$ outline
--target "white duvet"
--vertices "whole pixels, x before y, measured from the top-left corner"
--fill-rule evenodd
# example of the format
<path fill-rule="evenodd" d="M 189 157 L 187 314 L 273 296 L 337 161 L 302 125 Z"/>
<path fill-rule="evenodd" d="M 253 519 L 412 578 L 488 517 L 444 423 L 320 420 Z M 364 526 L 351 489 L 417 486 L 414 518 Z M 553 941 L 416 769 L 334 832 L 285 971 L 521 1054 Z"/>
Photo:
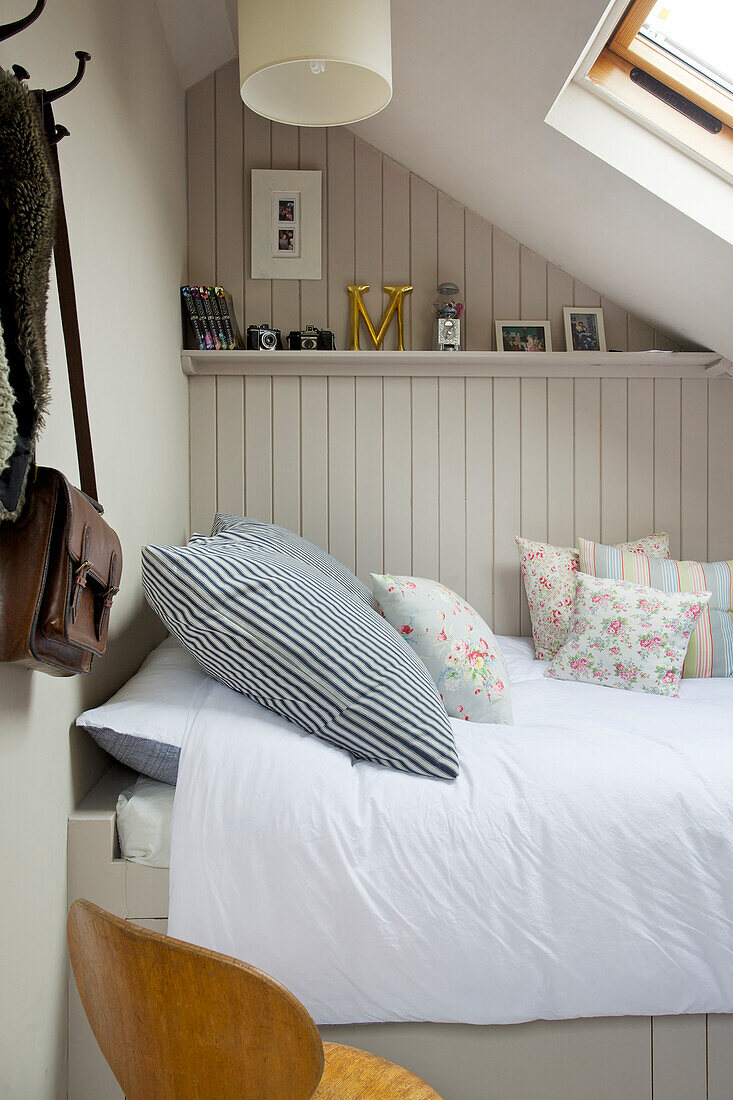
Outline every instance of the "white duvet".
<path fill-rule="evenodd" d="M 183 744 L 174 810 L 169 934 L 242 958 L 277 977 L 302 1000 L 318 1023 L 423 1020 L 485 1024 L 602 1015 L 733 1012 L 733 680 L 684 681 L 678 701 L 544 678 L 526 640 L 499 639 L 512 675 L 514 727 L 452 722 L 463 768 L 455 783 L 428 780 L 362 763 L 352 767 L 350 757 L 214 682 Z"/>

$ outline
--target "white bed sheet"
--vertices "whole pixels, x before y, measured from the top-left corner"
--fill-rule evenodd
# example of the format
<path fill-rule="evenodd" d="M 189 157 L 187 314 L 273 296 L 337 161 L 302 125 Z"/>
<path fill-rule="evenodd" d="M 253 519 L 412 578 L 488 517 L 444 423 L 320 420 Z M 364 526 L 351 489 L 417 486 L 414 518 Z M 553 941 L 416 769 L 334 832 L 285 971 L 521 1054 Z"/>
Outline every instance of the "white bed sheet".
<path fill-rule="evenodd" d="M 680 700 L 545 679 L 528 639 L 501 639 L 513 684 L 514 727 L 452 722 L 463 768 L 455 783 L 432 781 L 361 763 L 224 688 L 217 687 L 191 726 L 182 752 L 173 823 L 169 933 L 241 958 L 269 972 L 295 992 L 320 1024 L 416 1020 L 493 1024 L 577 1016 L 733 1012 L 733 680 L 684 681 Z"/>

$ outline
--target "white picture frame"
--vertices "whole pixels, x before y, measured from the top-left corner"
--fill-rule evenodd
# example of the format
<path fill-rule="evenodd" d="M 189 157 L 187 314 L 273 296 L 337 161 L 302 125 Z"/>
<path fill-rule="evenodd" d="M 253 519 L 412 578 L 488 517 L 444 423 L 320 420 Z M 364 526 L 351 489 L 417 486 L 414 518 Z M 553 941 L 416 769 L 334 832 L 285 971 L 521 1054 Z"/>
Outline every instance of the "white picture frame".
<path fill-rule="evenodd" d="M 499 352 L 521 353 L 534 352 L 552 352 L 551 328 L 549 320 L 495 320 L 496 345 Z M 518 346 L 508 346 L 514 343 Z"/>
<path fill-rule="evenodd" d="M 251 278 L 256 279 L 320 279 L 322 272 L 321 239 L 322 175 L 321 171 L 260 170 L 252 169 L 251 177 Z"/>
<path fill-rule="evenodd" d="M 567 352 L 586 351 L 607 352 L 603 315 L 603 311 L 601 307 L 568 306 L 563 308 L 563 312 L 566 347 Z"/>

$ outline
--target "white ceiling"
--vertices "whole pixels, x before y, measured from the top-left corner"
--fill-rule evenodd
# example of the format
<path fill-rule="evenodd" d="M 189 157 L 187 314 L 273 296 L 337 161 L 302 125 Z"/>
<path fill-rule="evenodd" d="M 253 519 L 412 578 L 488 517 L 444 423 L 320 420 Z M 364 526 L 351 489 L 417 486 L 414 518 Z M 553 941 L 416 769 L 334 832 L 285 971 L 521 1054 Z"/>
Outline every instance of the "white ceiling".
<path fill-rule="evenodd" d="M 733 247 L 548 126 L 543 120 L 603 14 L 607 0 L 431 0 L 392 0 L 394 97 L 387 110 L 354 128 L 357 133 L 426 179 L 657 328 L 733 358 Z M 183 41 L 179 22 L 194 23 L 194 7 L 207 11 L 194 39 L 199 46 L 210 37 L 205 57 L 216 55 L 218 65 L 233 57 L 232 0 L 157 0 L 166 25 L 178 10 L 178 35 L 167 33 L 185 85 L 206 74 Z"/>

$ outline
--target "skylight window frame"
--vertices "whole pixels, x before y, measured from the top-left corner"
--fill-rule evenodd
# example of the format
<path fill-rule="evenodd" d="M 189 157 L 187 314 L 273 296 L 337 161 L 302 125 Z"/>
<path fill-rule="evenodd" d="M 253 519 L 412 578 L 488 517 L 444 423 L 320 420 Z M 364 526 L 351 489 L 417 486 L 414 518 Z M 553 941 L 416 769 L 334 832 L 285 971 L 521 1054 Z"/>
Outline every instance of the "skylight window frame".
<path fill-rule="evenodd" d="M 722 87 L 696 71 L 693 67 L 644 37 L 640 33 L 647 18 L 658 0 L 633 0 L 608 43 L 608 50 L 632 66 L 641 68 L 709 113 L 720 119 L 729 128 L 733 128 L 733 97 Z"/>
<path fill-rule="evenodd" d="M 692 69 L 657 48 L 652 64 L 641 61 L 634 51 L 639 41 L 636 36 L 654 6 L 655 0 L 634 0 L 622 8 L 620 2 L 612 5 L 616 17 L 606 23 L 602 33 L 580 62 L 571 78 L 593 89 L 594 93 L 725 180 L 729 184 L 733 184 L 733 96 L 726 111 L 720 111 L 716 100 L 715 109 L 707 97 L 712 85 L 698 78 L 705 87 L 699 98 L 687 78 Z M 630 79 L 632 68 L 640 68 L 723 122 L 721 132 L 711 133 Z M 661 68 L 661 60 L 670 62 L 669 68 Z"/>

